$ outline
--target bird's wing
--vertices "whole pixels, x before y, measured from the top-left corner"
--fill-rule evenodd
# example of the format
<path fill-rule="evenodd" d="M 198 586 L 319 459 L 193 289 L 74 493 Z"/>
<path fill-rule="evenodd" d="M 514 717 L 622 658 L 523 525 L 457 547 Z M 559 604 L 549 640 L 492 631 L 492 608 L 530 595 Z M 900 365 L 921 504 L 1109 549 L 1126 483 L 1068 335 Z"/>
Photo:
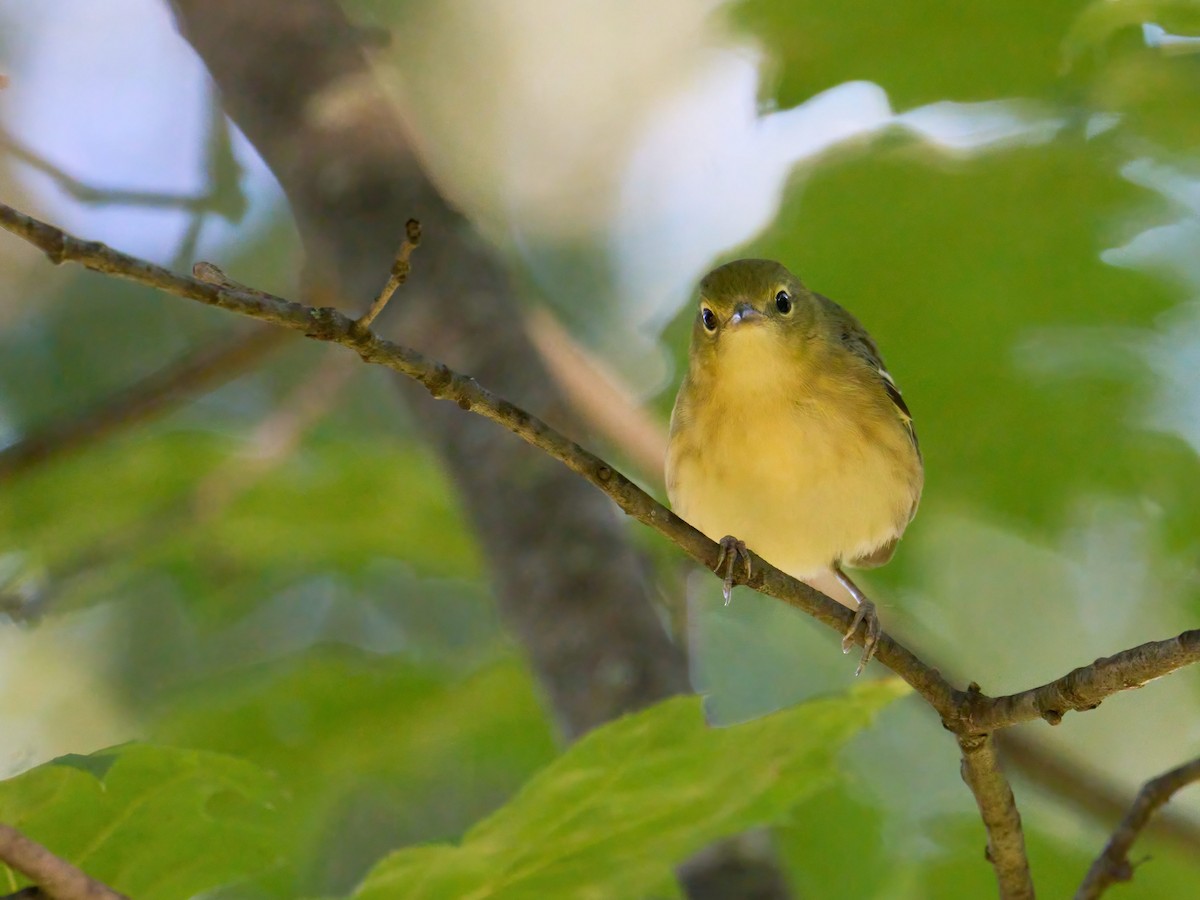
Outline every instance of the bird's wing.
<path fill-rule="evenodd" d="M 920 449 L 912 415 L 894 379 L 888 371 L 876 344 L 864 327 L 850 312 L 823 295 L 815 295 L 838 326 L 837 334 L 844 346 L 870 366 L 877 374 L 884 389 L 908 434 L 919 457 Z"/>

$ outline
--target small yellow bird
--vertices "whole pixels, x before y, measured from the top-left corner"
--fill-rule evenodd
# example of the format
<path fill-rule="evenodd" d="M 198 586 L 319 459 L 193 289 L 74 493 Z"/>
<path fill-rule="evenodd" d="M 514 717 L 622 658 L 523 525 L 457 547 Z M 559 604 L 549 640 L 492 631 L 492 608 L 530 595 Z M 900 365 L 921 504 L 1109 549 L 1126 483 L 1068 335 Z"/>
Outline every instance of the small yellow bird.
<path fill-rule="evenodd" d="M 667 491 L 674 511 L 712 539 L 721 541 L 725 597 L 728 604 L 735 566 L 740 559 L 749 567 L 746 545 L 772 564 L 849 606 L 836 589 L 839 584 L 858 607 L 842 646 L 848 653 L 860 624 L 867 628 L 859 673 L 873 655 L 880 629 L 874 606 L 843 570 L 843 566 L 876 567 L 887 562 L 916 511 L 923 484 L 923 463 L 911 415 L 868 332 L 847 310 L 807 288 L 779 262 L 744 258 L 716 268 L 701 281 L 688 365 L 672 414 L 666 466 Z"/>

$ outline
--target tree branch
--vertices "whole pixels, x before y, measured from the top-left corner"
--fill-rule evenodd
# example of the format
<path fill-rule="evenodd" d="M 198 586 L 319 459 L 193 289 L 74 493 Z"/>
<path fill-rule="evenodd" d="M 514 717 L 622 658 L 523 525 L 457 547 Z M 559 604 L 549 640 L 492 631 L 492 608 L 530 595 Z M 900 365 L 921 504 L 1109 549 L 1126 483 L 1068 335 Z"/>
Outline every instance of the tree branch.
<path fill-rule="evenodd" d="M 41 249 L 53 263 L 74 262 L 92 270 L 124 278 L 170 293 L 301 332 L 308 337 L 352 348 L 366 362 L 386 366 L 421 383 L 434 396 L 496 422 L 563 463 L 609 496 L 625 513 L 652 528 L 711 570 L 717 565 L 719 546 L 671 512 L 602 460 L 528 412 L 485 389 L 474 380 L 418 352 L 357 328 L 354 320 L 329 307 L 314 308 L 264 292 L 240 290 L 180 275 L 97 242 L 82 241 L 0 202 L 0 226 Z M 1137 686 L 1200 660 L 1200 629 L 1162 641 L 1150 642 L 1078 668 L 1054 682 L 1016 694 L 993 699 L 973 685 L 966 693 L 958 690 L 912 652 L 884 633 L 875 655 L 923 696 L 956 734 L 979 734 L 1040 717 L 1056 722 L 1064 711 L 1092 709 L 1108 696 Z M 853 615 L 848 609 L 754 555 L 751 576 L 738 582 L 794 606 L 838 632 L 846 631 Z"/>
<path fill-rule="evenodd" d="M 560 461 L 608 495 L 626 513 L 654 529 L 711 570 L 717 563 L 719 547 L 656 501 L 598 457 L 580 447 L 541 420 L 480 386 L 477 382 L 415 351 L 379 337 L 332 308 L 312 308 L 268 294 L 184 277 L 96 242 L 82 241 L 0 203 L 0 225 L 43 250 L 55 265 L 71 260 L 93 270 L 125 278 L 184 297 L 286 327 L 312 338 L 353 348 L 365 362 L 386 366 L 421 383 L 435 398 L 449 400 L 503 426 Z M 886 634 L 880 638 L 876 656 L 921 694 L 959 737 L 963 755 L 963 776 L 975 796 L 989 833 L 989 856 L 996 869 L 1003 897 L 1025 897 L 1030 886 L 1019 816 L 990 741 L 990 731 L 1039 716 L 1055 723 L 1066 709 L 1090 709 L 1111 694 L 1136 686 L 1200 659 L 1200 631 L 1189 631 L 1171 640 L 1152 642 L 1097 661 L 1047 685 L 1007 697 L 989 698 L 974 685 L 965 693 L 955 689 L 940 674 Z M 752 575 L 741 583 L 796 607 L 842 634 L 853 615 L 846 608 L 755 556 Z"/>
<path fill-rule="evenodd" d="M 1106 698 L 1116 693 L 1140 687 L 1153 680 L 1200 660 L 1200 629 L 1186 631 L 1173 638 L 1149 642 L 1094 661 L 1091 665 L 1078 668 L 1050 683 L 1014 694 L 993 698 L 971 691 L 964 724 L 972 730 L 987 731 L 1040 717 L 1053 725 L 1059 724 L 1067 711 L 1082 711 L 1094 709 Z"/>
<path fill-rule="evenodd" d="M 211 201 L 208 193 L 190 194 L 129 189 L 95 187 L 72 175 L 59 166 L 20 142 L 0 126 L 0 148 L 13 158 L 48 177 L 77 202 L 88 205 L 121 205 L 151 208 L 162 208 L 192 210 L 204 210 Z"/>
<path fill-rule="evenodd" d="M 611 497 L 624 512 L 659 532 L 709 569 L 716 568 L 719 546 L 671 512 L 606 463 L 531 414 L 480 386 L 472 377 L 462 375 L 412 349 L 394 343 L 356 326 L 356 321 L 329 307 L 313 308 L 263 292 L 243 290 L 179 275 L 96 242 L 84 241 L 0 203 L 0 225 L 43 250 L 53 263 L 74 262 L 92 270 L 125 278 L 147 286 L 301 332 L 311 338 L 353 348 L 365 362 L 383 365 L 420 382 L 436 399 L 447 400 L 503 426 L 560 461 Z M 754 556 L 752 576 L 739 582 L 794 606 L 843 634 L 853 617 L 850 610 Z M 882 635 L 875 655 L 923 695 L 946 720 L 957 721 L 959 694 L 934 670 L 889 636 Z"/>
<path fill-rule="evenodd" d="M 124 895 L 118 893 L 54 854 L 45 847 L 29 838 L 11 826 L 0 824 L 0 861 L 36 883 L 50 900 L 130 900 Z"/>
<path fill-rule="evenodd" d="M 409 133 L 363 49 L 376 36 L 352 25 L 334 0 L 171 0 L 181 32 L 202 59 L 221 94 L 223 107 L 267 163 L 285 193 L 304 246 L 303 297 L 325 294 L 324 304 L 362 310 L 376 294 L 406 219 L 418 218 L 430 238 L 401 300 L 390 307 L 381 327 L 461 371 L 468 371 L 522 406 L 555 422 L 573 422 L 571 410 L 530 344 L 506 265 L 432 183 L 420 163 Z M 398 376 L 392 382 L 453 482 L 483 553 L 498 612 L 521 645 L 561 733 L 569 740 L 608 720 L 689 689 L 686 658 L 657 615 L 643 560 L 605 498 L 541 453 L 482 420 L 435 401 L 411 380 Z M 789 895 L 782 873 L 766 859 L 745 857 L 734 842 L 726 845 L 766 900 Z M 775 886 L 762 894 L 764 877 Z"/>
<path fill-rule="evenodd" d="M 1095 900 L 1114 882 L 1131 880 L 1134 867 L 1127 858 L 1134 842 L 1160 807 L 1166 804 L 1177 791 L 1200 780 L 1200 757 L 1148 781 L 1143 787 L 1128 812 L 1087 874 L 1076 895 L 1076 900 Z"/>
<path fill-rule="evenodd" d="M 246 199 L 239 185 L 239 168 L 232 151 L 227 124 L 218 104 L 214 101 L 206 140 L 205 159 L 209 180 L 206 191 L 188 194 L 130 189 L 96 187 L 83 181 L 25 145 L 0 125 L 0 147 L 9 155 L 48 177 L 77 202 L 88 205 L 115 205 L 154 208 L 176 209 L 197 214 L 216 213 L 233 222 L 241 218 L 246 208 Z"/>
<path fill-rule="evenodd" d="M 1097 819 L 1106 829 L 1119 820 L 1129 807 L 1131 800 L 1128 790 L 1073 756 L 1068 755 L 1021 729 L 1007 729 L 995 733 L 997 748 L 1003 764 L 1015 771 L 1027 782 L 1054 796 L 1064 804 Z M 1146 830 L 1149 835 L 1173 846 L 1184 853 L 1200 859 L 1200 823 L 1188 815 L 1164 812 L 1150 822 Z"/>
<path fill-rule="evenodd" d="M 644 406 L 606 363 L 587 352 L 548 312 L 533 309 L 526 324 L 552 374 L 573 403 L 606 442 L 621 451 L 643 480 L 661 487 L 668 434 L 662 422 L 649 415 Z M 1005 729 L 995 732 L 995 745 L 1004 768 L 1014 767 L 1025 779 L 1072 807 L 1098 819 L 1107 827 L 1120 819 L 1131 803 L 1128 790 L 1023 730 Z M 1187 816 L 1164 813 L 1152 819 L 1145 830 L 1153 836 L 1174 845 L 1183 852 L 1200 856 L 1200 823 Z"/>
<path fill-rule="evenodd" d="M 284 190 L 304 244 L 303 294 L 349 310 L 364 309 L 376 297 L 409 217 L 419 218 L 429 242 L 399 302 L 390 304 L 381 327 L 396 328 L 460 370 L 471 371 L 541 413 L 565 416 L 566 405 L 541 366 L 520 324 L 519 308 L 503 268 L 462 217 L 449 207 L 420 169 L 401 122 L 362 51 L 362 36 L 332 0 L 173 0 L 181 32 L 203 60 L 220 91 L 225 109 L 264 158 Z M 609 719 L 688 689 L 686 666 L 651 605 L 640 559 L 602 497 L 547 458 L 479 419 L 434 401 L 407 378 L 394 381 L 415 412 L 412 420 L 437 453 L 457 489 L 485 556 L 501 618 L 520 640 L 562 733 L 571 739 Z"/>
<path fill-rule="evenodd" d="M 1033 900 L 1034 889 L 1026 852 L 1020 817 L 1011 788 L 1001 769 L 992 734 L 982 735 L 958 735 L 958 741 L 962 754 L 961 776 L 974 796 L 988 835 L 987 857 L 995 869 L 1001 897 L 1005 900 Z"/>

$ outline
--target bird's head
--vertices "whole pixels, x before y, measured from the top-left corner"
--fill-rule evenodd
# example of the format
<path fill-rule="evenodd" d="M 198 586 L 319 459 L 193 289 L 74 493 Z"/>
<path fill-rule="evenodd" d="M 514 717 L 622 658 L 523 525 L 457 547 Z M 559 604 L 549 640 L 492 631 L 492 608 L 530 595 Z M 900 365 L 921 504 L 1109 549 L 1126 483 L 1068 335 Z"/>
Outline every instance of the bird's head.
<path fill-rule="evenodd" d="M 751 358 L 757 354 L 779 354 L 788 348 L 801 352 L 816 327 L 817 310 L 813 295 L 786 267 L 775 261 L 759 259 L 740 259 L 711 270 L 700 282 L 691 348 L 692 361 L 712 365 L 717 359 L 730 360 L 735 357 Z"/>

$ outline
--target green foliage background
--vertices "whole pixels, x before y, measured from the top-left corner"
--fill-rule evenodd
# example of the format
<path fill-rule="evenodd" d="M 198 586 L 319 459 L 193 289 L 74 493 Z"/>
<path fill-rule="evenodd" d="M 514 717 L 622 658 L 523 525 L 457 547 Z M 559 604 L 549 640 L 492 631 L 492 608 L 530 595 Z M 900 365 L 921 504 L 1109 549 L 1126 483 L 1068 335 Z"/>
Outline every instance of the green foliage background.
<path fill-rule="evenodd" d="M 101 659 L 44 651 L 57 667 L 85 666 L 83 705 L 119 710 L 108 733 L 138 742 L 43 764 L 0 783 L 0 815 L 137 898 L 347 896 L 670 896 L 670 867 L 713 837 L 766 823 L 801 896 L 948 898 L 990 895 L 993 882 L 952 744 L 918 703 L 880 682 L 847 691 L 849 669 L 829 636 L 773 602 L 741 592 L 727 609 L 707 577 L 690 582 L 697 687 L 708 692 L 706 715 L 730 728 L 705 728 L 699 701 L 683 698 L 614 724 L 562 753 L 528 672 L 492 615 L 482 560 L 439 465 L 412 436 L 381 372 L 358 371 L 335 410 L 214 517 L 196 514 L 206 480 L 236 464 L 250 432 L 327 354 L 322 347 L 290 346 L 258 370 L 151 425 L 0 486 L 0 590 L 46 609 L 43 624 L 4 625 L 10 650 L 70 616 Z M 869 324 L 916 415 L 929 474 L 923 508 L 894 564 L 871 577 L 887 625 L 949 672 L 995 692 L 1026 687 L 1109 652 L 1184 629 L 1199 613 L 1194 566 L 1200 547 L 1200 468 L 1189 428 L 1199 415 L 1200 331 L 1188 266 L 1200 243 L 1195 206 L 1131 176 L 1130 163 L 1147 160 L 1186 181 L 1197 177 L 1200 56 L 1159 54 L 1140 39 L 1143 22 L 1195 34 L 1200 18 L 1192 2 L 948 4 L 747 0 L 721 12 L 772 59 L 763 105 L 788 108 L 849 79 L 877 81 L 898 111 L 933 102 L 1019 98 L 1063 124 L 1048 142 L 950 157 L 896 130 L 832 151 L 794 174 L 777 219 L 738 254 L 781 258 Z M 49 282 L 0 336 L 0 398 L 14 437 L 92 404 L 235 325 L 225 315 L 75 272 Z M 1066 722 L 1051 738 L 1074 759 L 1130 786 L 1195 753 L 1196 673 L 1186 672 Z M 1044 896 L 1068 895 L 1102 842 L 1105 823 L 1082 818 L 1018 779 L 1036 879 Z M 291 293 L 298 243 L 284 214 L 226 265 L 243 282 Z M 1169 847 L 1157 846 L 1123 897 L 1187 897 L 1198 867 Z M 1105 252 L 1163 226 L 1177 227 L 1152 267 L 1117 267 Z M 409 4 L 357 3 L 360 13 L 403 29 Z M 674 592 L 678 556 L 641 533 Z M 684 309 L 663 340 L 680 361 L 690 312 Z M 29 674 L 3 690 L 36 698 L 46 679 Z M 652 402 L 665 417 L 673 384 Z"/>

